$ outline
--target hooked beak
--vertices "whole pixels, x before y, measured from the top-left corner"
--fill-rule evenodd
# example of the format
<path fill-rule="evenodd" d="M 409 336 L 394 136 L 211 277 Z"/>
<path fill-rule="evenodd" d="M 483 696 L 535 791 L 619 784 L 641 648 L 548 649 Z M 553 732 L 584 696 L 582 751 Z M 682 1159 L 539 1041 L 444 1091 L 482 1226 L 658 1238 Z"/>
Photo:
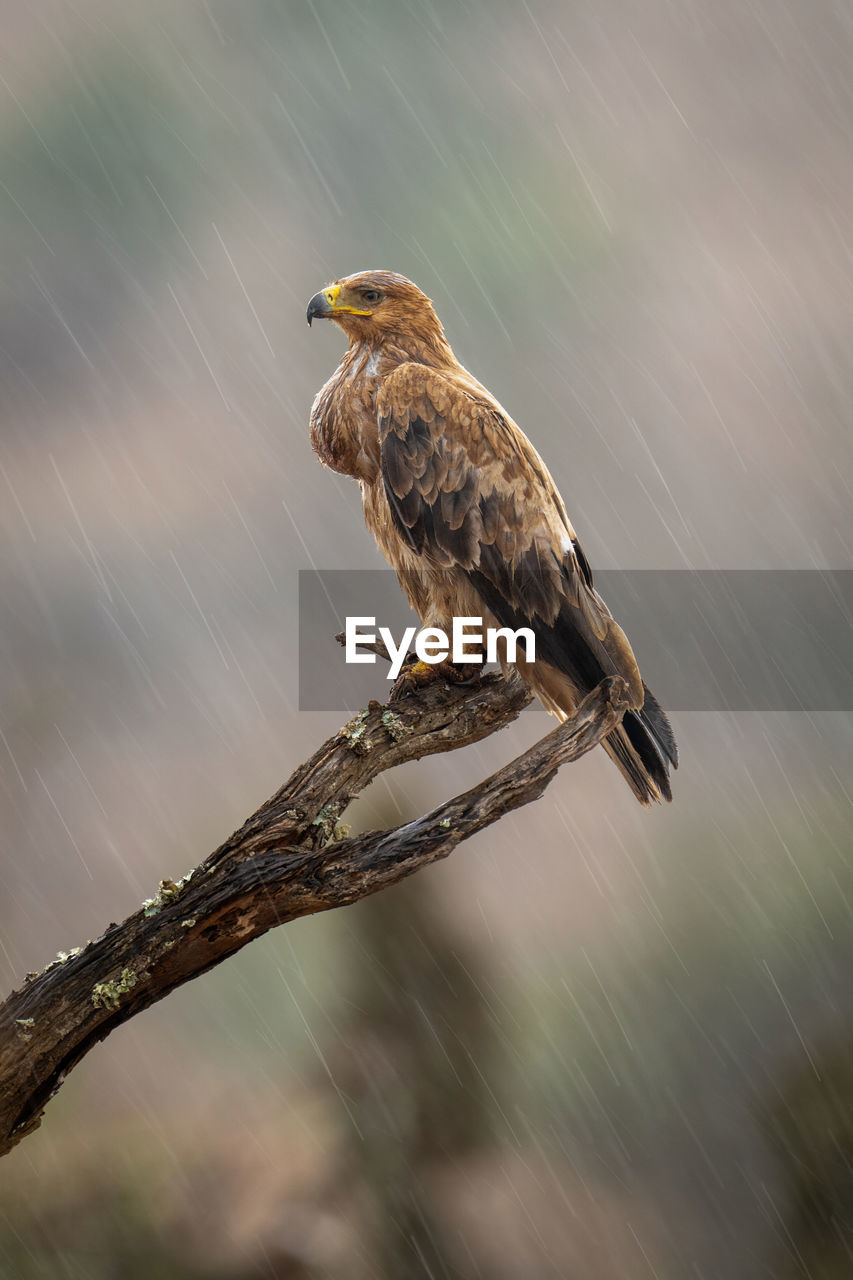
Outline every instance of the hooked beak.
<path fill-rule="evenodd" d="M 333 313 L 333 309 L 327 297 L 328 291 L 320 291 L 311 298 L 308 306 L 306 316 L 309 327 L 310 327 L 314 318 L 329 318 Z"/>
<path fill-rule="evenodd" d="M 372 311 L 359 309 L 338 301 L 342 286 L 337 284 L 329 286 L 312 297 L 308 305 L 306 316 L 309 326 L 314 318 L 329 318 L 342 313 L 359 316 L 372 316 Z"/>

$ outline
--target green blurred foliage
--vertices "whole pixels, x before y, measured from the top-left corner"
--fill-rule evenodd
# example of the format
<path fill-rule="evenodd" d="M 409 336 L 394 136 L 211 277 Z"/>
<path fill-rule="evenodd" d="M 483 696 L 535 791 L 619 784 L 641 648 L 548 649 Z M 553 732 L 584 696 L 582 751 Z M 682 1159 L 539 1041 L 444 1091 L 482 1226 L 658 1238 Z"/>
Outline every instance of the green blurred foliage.
<path fill-rule="evenodd" d="M 85 366 L 92 370 L 114 352 L 134 313 L 151 306 L 152 284 L 181 269 L 175 250 L 185 251 L 180 221 L 197 216 L 205 185 L 203 151 L 207 143 L 154 73 L 120 55 L 105 56 L 90 54 L 80 68 L 55 84 L 52 94 L 8 114 L 0 146 L 0 219 L 5 249 L 5 266 L 0 277 L 0 369 L 12 390 L 22 372 L 45 402 Z"/>
<path fill-rule="evenodd" d="M 845 827 L 826 827 L 804 840 L 800 821 L 792 819 L 760 848 L 752 838 L 749 861 L 724 841 L 702 840 L 700 880 L 692 863 L 669 863 L 666 893 L 656 895 L 641 942 L 614 947 L 610 940 L 598 951 L 561 961 L 540 980 L 530 972 L 517 988 L 517 1014 L 528 1036 L 533 1066 L 513 1083 L 555 1147 L 638 1189 L 647 1182 L 667 1187 L 667 1198 L 694 1217 L 696 1247 L 712 1274 L 721 1274 L 754 1221 L 756 1199 L 768 1221 L 773 1250 L 791 1266 L 792 1240 L 815 1229 L 807 1250 L 816 1276 L 830 1276 L 852 1207 L 847 1125 L 842 1102 L 850 1085 L 843 1055 L 830 1067 L 837 1081 L 824 1080 L 819 1047 L 827 1027 L 845 1021 L 853 959 L 850 913 L 853 887 Z M 806 1222 L 809 1195 L 825 1201 L 836 1225 L 823 1231 Z M 778 1202 L 794 1202 L 793 1217 L 786 1217 Z"/>
<path fill-rule="evenodd" d="M 179 212 L 196 185 L 199 161 L 191 147 L 181 140 L 182 122 L 178 103 L 169 99 L 161 82 L 124 60 L 94 58 L 79 74 L 71 76 L 37 107 L 35 115 L 18 116 L 17 128 L 10 132 L 8 117 L 0 154 L 0 179 L 11 202 L 3 211 L 5 235 L 25 236 L 34 225 L 50 239 L 56 252 L 73 253 L 74 246 L 62 238 L 69 231 L 120 240 L 127 251 L 145 257 L 164 239 L 174 236 L 174 226 L 152 192 L 155 186 L 166 206 Z"/>
<path fill-rule="evenodd" d="M 775 1097 L 767 1100 L 760 1119 L 777 1158 L 783 1179 L 779 1208 L 787 1238 L 778 1252 L 780 1272 L 791 1279 L 810 1276 L 812 1280 L 843 1280 L 850 1275 L 853 1256 L 853 1036 L 816 1045 L 811 1063 L 795 1068 L 780 1080 Z"/>

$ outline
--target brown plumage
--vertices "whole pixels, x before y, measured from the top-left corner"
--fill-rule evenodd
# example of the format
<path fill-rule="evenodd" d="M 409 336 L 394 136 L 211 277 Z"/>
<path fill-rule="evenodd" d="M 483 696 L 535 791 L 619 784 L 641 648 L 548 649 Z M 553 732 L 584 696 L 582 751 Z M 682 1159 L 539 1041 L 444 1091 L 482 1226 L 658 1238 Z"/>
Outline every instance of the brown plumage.
<path fill-rule="evenodd" d="M 484 626 L 530 627 L 536 636 L 536 662 L 516 664 L 523 678 L 549 712 L 563 720 L 605 675 L 619 674 L 627 681 L 633 707 L 603 744 L 642 803 L 671 797 L 669 770 L 678 763 L 675 740 L 667 718 L 642 681 L 629 641 L 594 588 L 592 574 L 552 478 L 530 441 L 490 393 L 457 362 L 429 299 L 407 278 L 388 271 L 369 271 L 343 278 L 311 298 L 307 319 L 332 318 L 346 333 L 350 345 L 337 370 L 315 398 L 310 423 L 312 445 L 324 464 L 360 481 L 366 523 L 424 625 L 451 631 L 453 616 L 480 616 Z"/>

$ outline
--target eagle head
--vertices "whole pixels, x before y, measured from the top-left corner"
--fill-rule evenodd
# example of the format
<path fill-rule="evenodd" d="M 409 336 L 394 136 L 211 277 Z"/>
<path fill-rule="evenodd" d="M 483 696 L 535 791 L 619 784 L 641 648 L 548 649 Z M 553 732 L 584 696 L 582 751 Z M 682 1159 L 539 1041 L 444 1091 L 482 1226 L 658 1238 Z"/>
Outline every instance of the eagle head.
<path fill-rule="evenodd" d="M 322 289 L 311 298 L 306 312 L 309 326 L 315 318 L 331 318 L 343 329 L 351 342 L 362 342 L 374 345 L 381 343 L 386 337 L 402 338 L 407 336 L 428 341 L 444 334 L 429 298 L 411 281 L 400 274 L 385 270 L 373 270 L 356 273 L 340 279 Z"/>

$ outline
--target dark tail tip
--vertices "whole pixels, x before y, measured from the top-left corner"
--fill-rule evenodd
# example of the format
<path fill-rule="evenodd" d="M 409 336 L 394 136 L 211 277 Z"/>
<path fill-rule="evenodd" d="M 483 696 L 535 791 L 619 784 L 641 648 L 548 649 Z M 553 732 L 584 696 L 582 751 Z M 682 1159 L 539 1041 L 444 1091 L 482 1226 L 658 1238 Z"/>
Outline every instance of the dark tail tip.
<path fill-rule="evenodd" d="M 655 697 L 643 681 L 644 697 L 644 705 L 638 714 L 641 720 L 655 741 L 659 750 L 674 768 L 678 768 L 678 749 L 672 728 L 667 716 Z"/>
<path fill-rule="evenodd" d="M 623 718 L 622 727 L 631 746 L 638 757 L 645 772 L 654 784 L 662 797 L 668 801 L 673 798 L 669 778 L 669 764 L 663 757 L 655 740 L 640 718 L 640 712 L 628 711 Z"/>
<path fill-rule="evenodd" d="M 678 768 L 678 752 L 672 728 L 666 715 L 653 695 L 644 685 L 645 695 L 644 705 L 640 710 L 627 712 L 623 718 L 622 727 L 645 772 L 654 784 L 663 799 L 671 802 L 670 768 Z"/>

